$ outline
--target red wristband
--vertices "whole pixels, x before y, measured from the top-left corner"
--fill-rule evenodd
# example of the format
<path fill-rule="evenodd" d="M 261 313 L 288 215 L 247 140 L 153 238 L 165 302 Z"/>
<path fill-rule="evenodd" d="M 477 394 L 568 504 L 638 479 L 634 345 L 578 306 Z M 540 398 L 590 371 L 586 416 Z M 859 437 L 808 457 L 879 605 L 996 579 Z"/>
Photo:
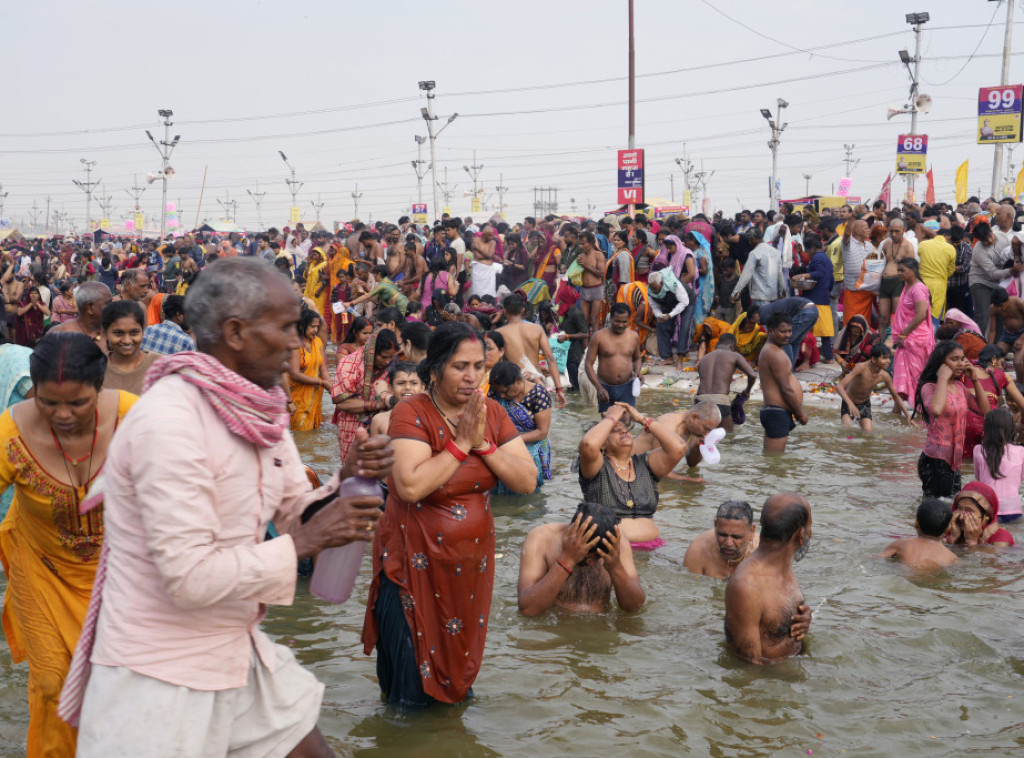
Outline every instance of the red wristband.
<path fill-rule="evenodd" d="M 472 452 L 479 456 L 484 457 L 492 455 L 497 452 L 497 447 L 495 443 L 491 441 L 485 440 L 489 446 L 482 450 L 473 449 Z"/>
<path fill-rule="evenodd" d="M 572 570 L 568 568 L 558 559 L 556 559 L 556 563 L 567 572 L 568 575 L 571 576 L 573 572 Z"/>
<path fill-rule="evenodd" d="M 445 446 L 445 450 L 456 459 L 459 464 L 464 463 L 469 457 L 467 453 L 463 451 L 456 445 L 454 441 L 449 440 Z"/>
<path fill-rule="evenodd" d="M 643 423 L 643 427 L 646 433 L 650 431 L 650 427 L 654 420 L 646 417 Z"/>

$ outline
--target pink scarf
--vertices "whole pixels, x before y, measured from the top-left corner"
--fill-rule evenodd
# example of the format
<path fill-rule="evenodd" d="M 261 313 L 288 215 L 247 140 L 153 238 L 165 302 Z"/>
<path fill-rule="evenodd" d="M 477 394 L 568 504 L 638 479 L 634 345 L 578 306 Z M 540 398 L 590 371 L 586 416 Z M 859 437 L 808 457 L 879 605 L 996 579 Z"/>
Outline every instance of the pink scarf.
<path fill-rule="evenodd" d="M 168 375 L 178 375 L 199 389 L 203 397 L 214 409 L 231 432 L 258 446 L 269 448 L 280 442 L 289 426 L 285 394 L 279 386 L 268 390 L 258 386 L 226 367 L 210 355 L 198 352 L 181 352 L 157 359 L 147 373 L 143 388 L 143 394 L 158 381 Z"/>
<path fill-rule="evenodd" d="M 260 447 L 271 448 L 281 441 L 289 425 L 285 395 L 281 388 L 264 389 L 229 369 L 210 355 L 198 352 L 181 352 L 158 359 L 147 373 L 143 389 L 144 394 L 159 380 L 170 375 L 177 375 L 197 387 L 231 432 Z M 85 693 L 91 672 L 91 657 L 102 600 L 102 588 L 105 581 L 109 545 L 104 539 L 88 609 L 72 661 L 61 694 L 57 715 L 72 726 L 78 727 Z M 96 478 L 87 498 L 81 504 L 79 510 L 82 515 L 103 503 L 103 474 Z"/>

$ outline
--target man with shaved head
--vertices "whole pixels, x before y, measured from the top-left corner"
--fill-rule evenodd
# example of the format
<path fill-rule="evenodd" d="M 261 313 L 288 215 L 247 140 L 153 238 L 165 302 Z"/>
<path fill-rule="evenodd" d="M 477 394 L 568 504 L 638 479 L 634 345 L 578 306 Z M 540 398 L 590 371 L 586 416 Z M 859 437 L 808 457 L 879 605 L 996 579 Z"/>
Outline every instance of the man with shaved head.
<path fill-rule="evenodd" d="M 756 550 L 736 568 L 727 585 L 725 604 L 725 632 L 728 645 L 744 660 L 762 666 L 801 653 L 805 630 L 797 636 L 793 634 L 794 616 L 806 608 L 802 592 L 793 573 L 793 562 L 801 560 L 807 553 L 812 533 L 811 507 L 807 500 L 797 493 L 781 493 L 768 498 L 762 508 L 760 542 Z"/>
<path fill-rule="evenodd" d="M 868 255 L 873 253 L 874 249 L 869 242 L 870 230 L 866 221 L 858 219 L 848 222 L 843 233 L 842 246 L 843 269 L 844 273 L 843 322 L 845 326 L 854 315 L 862 315 L 870 324 L 875 293 L 868 291 L 857 291 L 855 287 L 861 272 L 863 262 Z"/>
<path fill-rule="evenodd" d="M 879 321 L 879 334 L 885 335 L 898 302 L 904 283 L 897 270 L 899 261 L 907 257 L 915 257 L 913 245 L 905 236 L 906 225 L 902 219 L 894 218 L 888 224 L 889 236 L 881 242 L 880 251 L 885 261 L 885 268 L 882 275 L 878 301 Z"/>

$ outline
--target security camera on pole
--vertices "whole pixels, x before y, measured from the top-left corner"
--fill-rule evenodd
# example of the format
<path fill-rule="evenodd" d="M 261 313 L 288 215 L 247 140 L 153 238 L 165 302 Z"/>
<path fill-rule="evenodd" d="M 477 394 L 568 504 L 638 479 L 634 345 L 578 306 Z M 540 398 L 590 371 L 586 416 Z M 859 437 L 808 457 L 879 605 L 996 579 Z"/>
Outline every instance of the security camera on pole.
<path fill-rule="evenodd" d="M 160 240 L 163 241 L 166 230 L 167 214 L 167 181 L 174 174 L 174 170 L 170 167 L 169 162 L 170 155 L 180 139 L 180 135 L 176 135 L 171 141 L 170 136 L 170 128 L 173 124 L 170 119 L 174 112 L 168 109 L 160 109 L 157 114 L 164 119 L 165 132 L 164 139 L 159 143 L 155 140 L 150 132 L 146 129 L 146 135 L 154 145 L 160 154 L 162 160 L 160 174 L 162 185 L 161 217 Z"/>

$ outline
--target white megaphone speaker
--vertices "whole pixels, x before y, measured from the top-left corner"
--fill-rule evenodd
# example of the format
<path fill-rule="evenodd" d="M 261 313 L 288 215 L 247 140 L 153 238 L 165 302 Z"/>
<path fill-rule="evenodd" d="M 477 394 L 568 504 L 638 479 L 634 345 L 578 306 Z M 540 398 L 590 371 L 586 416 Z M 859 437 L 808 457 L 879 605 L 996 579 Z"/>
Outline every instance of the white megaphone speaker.
<path fill-rule="evenodd" d="M 147 183 L 152 184 L 158 177 L 158 175 L 151 172 L 149 172 L 146 176 Z"/>
<path fill-rule="evenodd" d="M 923 113 L 927 113 L 931 110 L 933 101 L 929 95 L 925 94 L 921 94 L 914 100 L 914 109 L 919 112 Z"/>
<path fill-rule="evenodd" d="M 172 167 L 168 166 L 163 173 L 165 177 L 169 179 L 173 177 L 175 173 L 175 171 Z"/>
<path fill-rule="evenodd" d="M 908 112 L 903 108 L 899 108 L 891 104 L 887 107 L 887 120 L 891 120 L 894 116 Z"/>

